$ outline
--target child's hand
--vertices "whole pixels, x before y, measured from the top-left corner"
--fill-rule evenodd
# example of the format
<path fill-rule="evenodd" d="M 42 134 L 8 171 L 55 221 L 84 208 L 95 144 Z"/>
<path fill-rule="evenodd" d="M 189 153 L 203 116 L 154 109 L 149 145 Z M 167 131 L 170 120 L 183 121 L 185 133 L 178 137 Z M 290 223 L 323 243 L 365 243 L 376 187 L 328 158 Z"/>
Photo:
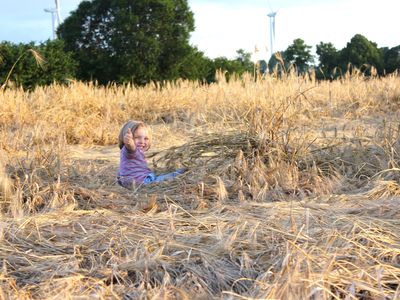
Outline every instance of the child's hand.
<path fill-rule="evenodd" d="M 128 128 L 128 130 L 126 134 L 124 135 L 124 139 L 123 139 L 125 146 L 128 150 L 132 152 L 135 151 L 135 145 L 133 137 L 133 135 L 130 128 Z"/>

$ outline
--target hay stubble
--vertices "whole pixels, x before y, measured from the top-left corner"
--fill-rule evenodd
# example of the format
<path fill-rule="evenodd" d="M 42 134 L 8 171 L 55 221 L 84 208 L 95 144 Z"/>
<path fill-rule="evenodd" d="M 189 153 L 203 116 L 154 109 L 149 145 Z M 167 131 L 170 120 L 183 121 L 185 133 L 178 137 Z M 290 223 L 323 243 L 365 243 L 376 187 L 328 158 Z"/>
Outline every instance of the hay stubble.
<path fill-rule="evenodd" d="M 399 153 L 398 101 L 400 93 L 400 77 L 366 78 L 360 75 L 346 77 L 339 81 L 321 82 L 289 73 L 279 79 L 271 75 L 256 82 L 250 79 L 223 81 L 207 86 L 183 81 L 161 87 L 153 84 L 141 88 L 112 86 L 104 87 L 80 83 L 63 86 L 54 85 L 26 93 L 6 88 L 1 95 L 0 147 L 2 163 L 0 167 L 0 258 L 2 265 L 0 273 L 0 298 L 29 299 L 71 298 L 160 299 L 207 299 L 211 298 L 246 299 L 397 299 L 400 295 Z M 152 125 L 155 143 L 148 161 L 160 172 L 183 166 L 190 170 L 177 180 L 158 185 L 152 185 L 128 191 L 115 184 L 118 155 L 116 137 L 121 124 L 131 118 L 144 120 Z"/>

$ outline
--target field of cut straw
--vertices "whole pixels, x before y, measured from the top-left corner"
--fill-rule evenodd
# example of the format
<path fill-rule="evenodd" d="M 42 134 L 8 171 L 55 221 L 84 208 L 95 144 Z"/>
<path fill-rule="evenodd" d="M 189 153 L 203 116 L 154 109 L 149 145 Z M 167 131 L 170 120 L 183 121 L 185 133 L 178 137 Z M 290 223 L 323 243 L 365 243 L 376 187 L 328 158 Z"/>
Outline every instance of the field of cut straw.
<path fill-rule="evenodd" d="M 320 82 L 291 73 L 254 80 L 249 77 L 224 81 L 222 73 L 217 83 L 205 85 L 184 81 L 142 87 L 110 85 L 106 87 L 75 82 L 68 86 L 54 85 L 25 92 L 19 89 L 4 89 L 0 96 L 0 299 L 400 299 L 400 76 L 393 75 L 383 78 L 367 77 L 355 72 L 335 81 Z M 129 119 L 140 119 L 150 124 L 154 142 L 147 159 L 158 173 L 185 166 L 189 171 L 175 180 L 128 190 L 116 185 L 115 178 L 119 160 L 117 138 L 120 126 Z"/>

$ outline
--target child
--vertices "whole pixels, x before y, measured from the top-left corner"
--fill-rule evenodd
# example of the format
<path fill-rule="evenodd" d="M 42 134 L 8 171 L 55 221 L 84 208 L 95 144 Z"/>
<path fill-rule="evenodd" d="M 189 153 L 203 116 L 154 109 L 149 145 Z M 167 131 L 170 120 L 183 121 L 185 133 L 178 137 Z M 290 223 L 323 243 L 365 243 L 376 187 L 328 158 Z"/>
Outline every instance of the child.
<path fill-rule="evenodd" d="M 174 172 L 156 176 L 148 166 L 145 157 L 144 152 L 150 148 L 151 142 L 150 131 L 147 125 L 142 122 L 130 120 L 124 124 L 120 131 L 119 136 L 120 159 L 120 163 L 117 178 L 119 184 L 126 188 L 131 188 L 136 184 L 146 184 L 154 182 L 159 182 L 167 179 L 176 177 L 178 175 L 183 173 L 183 170 L 178 170 Z"/>

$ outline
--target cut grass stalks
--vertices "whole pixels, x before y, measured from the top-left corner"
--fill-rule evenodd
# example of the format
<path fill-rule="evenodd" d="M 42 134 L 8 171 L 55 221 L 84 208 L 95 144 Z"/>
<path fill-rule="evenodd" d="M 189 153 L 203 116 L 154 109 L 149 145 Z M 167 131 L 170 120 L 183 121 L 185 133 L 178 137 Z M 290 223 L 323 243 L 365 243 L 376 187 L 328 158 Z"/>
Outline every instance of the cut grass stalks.
<path fill-rule="evenodd" d="M 28 93 L 5 88 L 1 95 L 4 109 L 0 113 L 0 140 L 2 165 L 0 169 L 0 258 L 2 265 L 0 273 L 0 296 L 6 298 L 33 299 L 85 297 L 89 298 L 180 299 L 204 298 L 285 299 L 396 299 L 400 296 L 399 177 L 399 134 L 397 116 L 393 109 L 400 93 L 399 77 L 366 79 L 354 74 L 339 81 L 317 83 L 310 78 L 301 78 L 289 72 L 281 79 L 271 76 L 256 82 L 247 79 L 223 81 L 207 86 L 183 81 L 161 87 L 154 84 L 141 88 L 112 86 L 104 87 L 76 82 L 67 87 L 55 85 Z M 88 156 L 73 158 L 68 150 L 72 144 L 115 144 L 119 126 L 130 118 L 142 118 L 164 133 L 156 132 L 164 151 L 155 151 L 149 162 L 158 173 L 182 166 L 189 166 L 189 171 L 174 181 L 141 187 L 131 191 L 119 187 L 115 182 L 117 164 L 104 153 L 101 159 Z"/>

